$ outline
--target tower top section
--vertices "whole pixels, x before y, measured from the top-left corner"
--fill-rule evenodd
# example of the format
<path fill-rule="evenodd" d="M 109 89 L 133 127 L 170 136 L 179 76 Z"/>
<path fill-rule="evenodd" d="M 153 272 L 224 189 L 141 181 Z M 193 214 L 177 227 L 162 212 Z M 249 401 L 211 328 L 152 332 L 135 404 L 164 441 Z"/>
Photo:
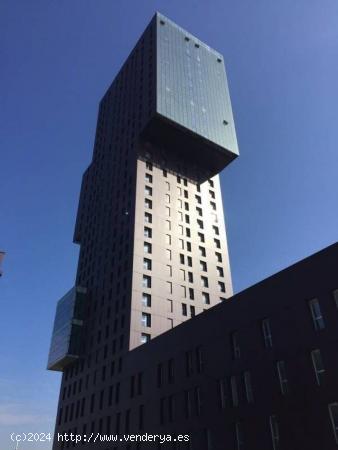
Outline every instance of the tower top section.
<path fill-rule="evenodd" d="M 175 153 L 182 160 L 199 168 L 206 178 L 212 176 L 220 171 L 238 156 L 238 147 L 223 57 L 220 53 L 214 50 L 160 13 L 156 13 L 124 64 L 107 93 L 114 102 L 114 92 L 118 92 L 120 109 L 118 116 L 132 119 L 137 115 L 138 126 L 136 132 L 144 141 L 161 149 L 162 157 L 166 152 Z"/>

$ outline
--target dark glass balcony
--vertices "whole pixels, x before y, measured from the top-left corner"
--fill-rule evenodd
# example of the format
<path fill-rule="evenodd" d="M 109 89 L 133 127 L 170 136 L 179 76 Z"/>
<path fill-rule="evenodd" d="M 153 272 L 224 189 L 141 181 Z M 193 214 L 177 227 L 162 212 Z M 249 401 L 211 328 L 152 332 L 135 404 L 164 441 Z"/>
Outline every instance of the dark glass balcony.
<path fill-rule="evenodd" d="M 71 364 L 81 356 L 82 332 L 84 307 L 86 298 L 86 289 L 78 286 L 73 288 L 59 300 L 57 305 L 53 331 L 50 348 L 47 367 L 48 370 L 63 371 L 65 367 Z"/>

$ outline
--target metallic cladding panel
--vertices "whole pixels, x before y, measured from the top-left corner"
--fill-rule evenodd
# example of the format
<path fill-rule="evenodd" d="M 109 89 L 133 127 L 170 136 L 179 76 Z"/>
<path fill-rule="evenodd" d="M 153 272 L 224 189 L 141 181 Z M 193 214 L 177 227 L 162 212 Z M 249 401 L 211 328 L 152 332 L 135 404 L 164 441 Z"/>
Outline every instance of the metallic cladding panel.
<path fill-rule="evenodd" d="M 233 153 L 235 158 L 238 154 L 238 148 L 225 69 L 222 55 L 212 49 L 161 14 L 157 13 L 156 17 L 157 21 L 157 113 L 211 142 L 224 149 Z"/>

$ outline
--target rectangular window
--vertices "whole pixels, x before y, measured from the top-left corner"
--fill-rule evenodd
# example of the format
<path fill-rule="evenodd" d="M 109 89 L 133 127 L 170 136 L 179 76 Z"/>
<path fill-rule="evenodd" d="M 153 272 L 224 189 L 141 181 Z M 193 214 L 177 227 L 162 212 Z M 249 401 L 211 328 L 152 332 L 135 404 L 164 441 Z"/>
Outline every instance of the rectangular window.
<path fill-rule="evenodd" d="M 151 277 L 146 275 L 143 275 L 143 284 L 142 282 L 143 287 L 147 288 L 151 288 Z"/>
<path fill-rule="evenodd" d="M 188 272 L 188 281 L 191 283 L 193 283 L 193 273 L 192 272 Z"/>
<path fill-rule="evenodd" d="M 188 191 L 186 190 L 184 190 L 184 198 L 186 198 L 187 200 L 188 196 Z"/>
<path fill-rule="evenodd" d="M 239 406 L 238 405 L 238 396 L 237 385 L 237 381 L 235 376 L 231 376 L 230 380 L 230 384 L 232 400 L 232 405 L 235 407 Z"/>
<path fill-rule="evenodd" d="M 183 203 L 181 199 L 177 199 L 177 208 L 182 209 L 183 205 Z"/>
<path fill-rule="evenodd" d="M 199 250 L 200 256 L 201 256 L 205 257 L 206 255 L 206 251 L 204 247 L 200 246 L 199 245 Z"/>
<path fill-rule="evenodd" d="M 212 227 L 215 234 L 218 235 L 219 235 L 219 228 L 217 226 L 213 225 L 213 227 Z"/>
<path fill-rule="evenodd" d="M 152 236 L 152 229 L 148 227 L 144 227 L 144 237 L 149 238 L 153 237 Z"/>
<path fill-rule="evenodd" d="M 146 293 L 143 293 L 142 296 L 142 306 L 147 307 L 151 307 L 151 295 Z"/>
<path fill-rule="evenodd" d="M 286 395 L 288 391 L 288 382 L 287 378 L 285 365 L 285 361 L 277 361 L 277 368 L 278 376 L 280 384 L 281 393 L 284 395 Z"/>
<path fill-rule="evenodd" d="M 147 173 L 145 175 L 145 181 L 149 183 L 152 183 L 153 179 L 152 180 L 152 175 Z"/>
<path fill-rule="evenodd" d="M 144 333 L 142 333 L 141 336 L 141 341 L 140 339 L 141 344 L 143 344 L 149 342 L 151 337 L 150 334 Z"/>
<path fill-rule="evenodd" d="M 180 197 L 182 195 L 182 191 L 181 187 L 177 187 L 177 193 Z"/>
<path fill-rule="evenodd" d="M 199 195 L 195 195 L 195 198 L 198 204 L 201 204 L 201 197 Z"/>
<path fill-rule="evenodd" d="M 201 271 L 205 271 L 206 273 L 207 269 L 207 263 L 204 261 L 200 261 L 200 269 Z"/>
<path fill-rule="evenodd" d="M 187 241 L 186 243 L 187 251 L 190 252 L 191 252 L 191 242 Z"/>
<path fill-rule="evenodd" d="M 232 350 L 232 355 L 233 359 L 239 359 L 241 355 L 239 341 L 239 335 L 238 331 L 233 331 L 230 335 L 230 339 Z"/>
<path fill-rule="evenodd" d="M 245 388 L 246 399 L 248 403 L 253 403 L 254 400 L 253 395 L 252 383 L 251 379 L 251 375 L 249 371 L 245 371 L 243 375 L 243 379 Z"/>
<path fill-rule="evenodd" d="M 166 249 L 166 258 L 169 260 L 173 259 L 172 258 L 172 253 L 170 249 Z"/>
<path fill-rule="evenodd" d="M 202 287 L 208 287 L 208 278 L 204 276 L 201 276 L 201 283 Z"/>
<path fill-rule="evenodd" d="M 186 287 L 182 285 L 180 286 L 181 296 L 182 298 L 186 298 Z"/>
<path fill-rule="evenodd" d="M 183 303 L 182 304 L 182 314 L 183 316 L 187 316 L 187 305 Z"/>
<path fill-rule="evenodd" d="M 170 282 L 166 282 L 167 287 L 167 291 L 168 293 L 172 293 L 172 283 Z"/>
<path fill-rule="evenodd" d="M 180 280 L 181 281 L 185 281 L 185 270 L 181 269 L 179 270 Z"/>
<path fill-rule="evenodd" d="M 169 299 L 167 299 L 167 311 L 171 313 L 173 312 L 173 301 Z"/>
<path fill-rule="evenodd" d="M 219 291 L 223 293 L 226 292 L 225 286 L 224 282 L 218 281 L 218 287 Z"/>
<path fill-rule="evenodd" d="M 315 373 L 318 386 L 319 384 L 320 386 L 323 382 L 325 371 L 322 358 L 321 353 L 319 349 L 318 349 L 311 351 L 311 356 Z"/>
<path fill-rule="evenodd" d="M 184 240 L 183 239 L 179 239 L 179 245 L 180 249 L 184 249 Z"/>
<path fill-rule="evenodd" d="M 194 306 L 190 306 L 190 315 L 191 317 L 195 317 L 195 307 Z"/>
<path fill-rule="evenodd" d="M 144 219 L 145 223 L 152 223 L 152 215 L 149 213 L 145 212 L 144 215 Z"/>
<path fill-rule="evenodd" d="M 145 195 L 150 196 L 152 196 L 152 189 L 151 187 L 146 185 L 145 188 Z"/>
<path fill-rule="evenodd" d="M 210 303 L 210 297 L 208 293 L 202 292 L 202 296 L 203 302 L 205 305 L 209 305 Z"/>
<path fill-rule="evenodd" d="M 222 379 L 218 380 L 218 385 L 220 404 L 220 408 L 224 410 L 227 404 L 227 388 L 226 381 L 225 379 Z"/>
<path fill-rule="evenodd" d="M 150 243 L 146 242 L 144 242 L 144 253 L 146 253 L 151 254 L 152 252 L 152 245 Z"/>
<path fill-rule="evenodd" d="M 272 338 L 270 322 L 269 318 L 266 318 L 262 320 L 261 325 L 263 336 L 265 348 L 271 348 L 272 346 Z"/>
<path fill-rule="evenodd" d="M 204 243 L 205 242 L 205 238 L 203 233 L 198 232 L 198 235 L 199 241 Z"/>
<path fill-rule="evenodd" d="M 193 371 L 193 353 L 192 351 L 188 351 L 185 353 L 186 369 L 186 375 L 188 376 L 192 375 Z"/>
<path fill-rule="evenodd" d="M 166 190 L 169 191 L 170 191 L 170 183 L 168 182 L 166 182 Z"/>
<path fill-rule="evenodd" d="M 169 207 L 165 207 L 165 212 L 166 216 L 170 217 L 171 213 L 170 215 L 170 208 Z"/>
<path fill-rule="evenodd" d="M 145 327 L 151 327 L 151 315 L 147 313 L 142 313 L 141 320 L 141 325 Z"/>
<path fill-rule="evenodd" d="M 184 254 L 179 254 L 180 262 L 181 264 L 185 264 L 185 259 Z"/>
<path fill-rule="evenodd" d="M 212 210 L 216 210 L 216 203 L 211 201 L 210 203 L 210 207 L 211 205 Z"/>
<path fill-rule="evenodd" d="M 151 270 L 152 266 L 152 261 L 150 259 L 146 258 L 144 258 L 143 261 L 143 269 L 147 270 Z"/>
<path fill-rule="evenodd" d="M 210 179 L 208 180 L 209 186 L 213 188 L 214 187 L 214 183 L 213 180 Z"/>
<path fill-rule="evenodd" d="M 276 416 L 275 415 L 271 415 L 270 418 L 270 429 L 272 442 L 273 450 L 278 450 L 279 446 L 279 428 Z"/>
<path fill-rule="evenodd" d="M 200 207 L 196 207 L 197 214 L 200 216 L 202 216 L 202 209 Z"/>
<path fill-rule="evenodd" d="M 187 265 L 190 267 L 192 267 L 192 257 L 191 256 L 187 256 Z"/>
<path fill-rule="evenodd" d="M 338 289 L 335 289 L 332 294 L 333 294 L 333 298 L 336 306 L 338 309 Z"/>
<path fill-rule="evenodd" d="M 211 190 L 209 190 L 209 194 L 211 198 L 215 199 L 215 193 Z"/>
<path fill-rule="evenodd" d="M 243 424 L 240 422 L 236 422 L 235 427 L 236 442 L 236 446 L 237 450 L 243 450 L 244 448 L 244 443 L 243 428 Z"/>
<path fill-rule="evenodd" d="M 172 266 L 170 265 L 166 265 L 167 272 L 167 276 L 172 277 Z"/>
<path fill-rule="evenodd" d="M 146 169 L 152 171 L 153 170 L 153 166 L 151 162 L 147 161 L 146 164 Z"/>
<path fill-rule="evenodd" d="M 216 268 L 218 273 L 219 278 L 220 277 L 224 277 L 224 271 L 222 267 L 217 266 Z"/>
<path fill-rule="evenodd" d="M 185 221 L 187 224 L 191 224 L 190 223 L 189 215 L 185 214 Z"/>
<path fill-rule="evenodd" d="M 167 194 L 165 196 L 166 203 L 168 203 L 169 205 L 170 201 L 170 196 L 171 195 Z"/>
<path fill-rule="evenodd" d="M 168 220 L 166 220 L 165 223 L 166 230 L 171 230 L 171 222 Z"/>
<path fill-rule="evenodd" d="M 166 244 L 171 245 L 171 236 L 168 234 L 165 235 L 165 240 Z"/>
<path fill-rule="evenodd" d="M 182 235 L 184 234 L 184 230 L 182 225 L 179 225 L 178 227 L 179 231 L 179 234 Z"/>
<path fill-rule="evenodd" d="M 203 221 L 199 219 L 197 219 L 197 223 L 199 228 L 201 229 L 205 228 L 203 226 Z"/>
<path fill-rule="evenodd" d="M 222 257 L 221 253 L 217 252 L 215 252 L 215 255 L 218 262 L 222 262 Z"/>
<path fill-rule="evenodd" d="M 329 414 L 333 430 L 334 437 L 337 444 L 338 444 L 338 403 L 333 403 L 328 405 L 329 410 Z"/>
<path fill-rule="evenodd" d="M 216 248 L 220 248 L 221 247 L 219 239 L 214 239 L 214 241 Z"/>
<path fill-rule="evenodd" d="M 313 299 L 308 302 L 312 317 L 313 323 L 315 330 L 320 330 L 325 328 L 325 325 L 323 317 L 321 312 L 320 305 L 318 299 L 314 298 L 316 299 Z"/>

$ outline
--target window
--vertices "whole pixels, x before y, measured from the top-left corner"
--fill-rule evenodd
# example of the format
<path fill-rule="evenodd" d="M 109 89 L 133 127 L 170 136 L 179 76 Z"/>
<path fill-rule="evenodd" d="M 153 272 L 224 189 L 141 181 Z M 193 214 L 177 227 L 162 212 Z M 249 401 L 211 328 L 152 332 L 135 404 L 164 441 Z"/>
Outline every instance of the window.
<path fill-rule="evenodd" d="M 325 325 L 323 317 L 321 312 L 320 305 L 318 299 L 314 298 L 316 299 L 313 299 L 308 302 L 312 317 L 313 323 L 315 330 L 320 330 L 325 328 Z"/>
<path fill-rule="evenodd" d="M 190 267 L 192 267 L 192 257 L 191 256 L 187 256 L 187 265 Z"/>
<path fill-rule="evenodd" d="M 145 186 L 145 195 L 152 196 L 152 188 L 149 186 Z"/>
<path fill-rule="evenodd" d="M 277 419 L 275 415 L 271 415 L 270 418 L 270 428 L 273 450 L 277 450 L 279 446 L 279 429 Z"/>
<path fill-rule="evenodd" d="M 189 288 L 189 298 L 192 300 L 194 300 L 194 290 L 191 288 Z"/>
<path fill-rule="evenodd" d="M 152 171 L 153 170 L 153 166 L 151 162 L 147 161 L 146 164 L 146 169 Z"/>
<path fill-rule="evenodd" d="M 218 273 L 219 278 L 220 277 L 224 277 L 224 271 L 222 267 L 217 266 L 216 268 Z"/>
<path fill-rule="evenodd" d="M 180 197 L 182 195 L 182 191 L 181 187 L 177 187 L 177 193 Z"/>
<path fill-rule="evenodd" d="M 214 239 L 214 241 L 216 248 L 220 248 L 222 246 L 220 244 L 220 240 L 218 239 Z"/>
<path fill-rule="evenodd" d="M 201 229 L 205 228 L 203 226 L 203 221 L 199 219 L 197 219 L 197 223 L 199 228 Z"/>
<path fill-rule="evenodd" d="M 212 199 L 215 199 L 215 193 L 211 190 L 209 190 L 209 194 Z"/>
<path fill-rule="evenodd" d="M 147 270 L 151 270 L 152 266 L 152 261 L 150 259 L 146 258 L 144 258 L 143 261 L 143 269 Z"/>
<path fill-rule="evenodd" d="M 219 228 L 217 226 L 213 225 L 212 227 L 215 234 L 218 235 L 219 235 Z"/>
<path fill-rule="evenodd" d="M 165 240 L 166 244 L 171 245 L 171 236 L 168 234 L 165 235 Z"/>
<path fill-rule="evenodd" d="M 232 349 L 232 353 L 233 359 L 239 359 L 241 355 L 239 341 L 239 335 L 238 331 L 233 331 L 230 335 L 230 340 Z"/>
<path fill-rule="evenodd" d="M 204 247 L 200 246 L 199 245 L 199 250 L 200 256 L 205 257 L 206 255 L 206 251 Z"/>
<path fill-rule="evenodd" d="M 149 213 L 145 212 L 144 217 L 145 223 L 152 223 L 152 215 Z"/>
<path fill-rule="evenodd" d="M 147 275 L 143 275 L 143 281 L 142 286 L 146 288 L 151 288 L 151 277 Z"/>
<path fill-rule="evenodd" d="M 186 190 L 184 190 L 184 198 L 188 199 L 188 191 Z"/>
<path fill-rule="evenodd" d="M 169 191 L 170 191 L 170 183 L 166 181 L 165 183 L 166 187 L 166 190 Z"/>
<path fill-rule="evenodd" d="M 146 173 L 145 176 L 145 181 L 149 183 L 152 183 L 153 179 L 151 174 Z"/>
<path fill-rule="evenodd" d="M 188 253 L 189 252 L 191 252 L 191 242 L 187 241 L 186 244 Z"/>
<path fill-rule="evenodd" d="M 195 307 L 194 306 L 190 306 L 190 313 L 191 317 L 194 317 L 195 315 Z"/>
<path fill-rule="evenodd" d="M 200 261 L 200 270 L 203 271 L 207 271 L 207 263 L 204 261 Z"/>
<path fill-rule="evenodd" d="M 209 305 L 210 303 L 210 297 L 208 293 L 202 292 L 202 296 L 203 302 L 204 304 Z"/>
<path fill-rule="evenodd" d="M 148 227 L 144 227 L 144 237 L 149 238 L 153 237 L 152 236 L 152 229 Z"/>
<path fill-rule="evenodd" d="M 172 266 L 170 265 L 166 265 L 167 272 L 167 276 L 172 277 Z"/>
<path fill-rule="evenodd" d="M 169 205 L 170 201 L 170 196 L 171 195 L 167 194 L 165 196 L 166 203 L 168 203 Z"/>
<path fill-rule="evenodd" d="M 183 222 L 183 213 L 180 211 L 178 211 L 178 213 L 179 221 Z"/>
<path fill-rule="evenodd" d="M 171 313 L 173 312 L 173 301 L 169 299 L 167 299 L 167 311 Z"/>
<path fill-rule="evenodd" d="M 181 296 L 182 298 L 186 298 L 186 287 L 182 285 L 180 286 Z"/>
<path fill-rule="evenodd" d="M 188 225 L 190 222 L 190 220 L 189 215 L 185 214 L 185 221 Z"/>
<path fill-rule="evenodd" d="M 196 187 L 197 192 L 201 192 L 200 187 L 201 186 L 197 184 Z"/>
<path fill-rule="evenodd" d="M 213 222 L 216 223 L 218 223 L 218 219 L 217 214 L 213 213 L 211 213 L 211 217 Z"/>
<path fill-rule="evenodd" d="M 230 384 L 232 400 L 232 405 L 235 407 L 239 406 L 238 405 L 238 396 L 237 385 L 237 381 L 235 376 L 231 376 L 230 380 Z"/>
<path fill-rule="evenodd" d="M 190 238 L 191 236 L 190 228 L 186 228 L 186 236 Z M 188 249 L 188 245 L 187 243 L 187 247 Z"/>
<path fill-rule="evenodd" d="M 201 197 L 199 195 L 195 195 L 195 198 L 198 204 L 201 204 Z"/>
<path fill-rule="evenodd" d="M 193 283 L 193 273 L 192 272 L 188 272 L 188 281 L 191 283 Z"/>
<path fill-rule="evenodd" d="M 182 264 L 185 264 L 185 258 L 183 254 L 181 254 L 179 255 L 180 259 L 180 263 Z"/>
<path fill-rule="evenodd" d="M 199 232 L 198 231 L 198 235 L 199 241 L 204 243 L 205 241 L 204 234 Z"/>
<path fill-rule="evenodd" d="M 237 450 L 241 450 L 244 449 L 244 441 L 243 430 L 243 426 L 241 422 L 236 422 L 235 427 L 236 442 Z"/>
<path fill-rule="evenodd" d="M 152 245 L 150 243 L 146 242 L 144 242 L 144 253 L 146 253 L 151 254 L 152 252 Z"/>
<path fill-rule="evenodd" d="M 182 235 L 184 234 L 184 230 L 182 225 L 179 225 L 178 227 L 179 231 L 179 234 Z"/>
<path fill-rule="evenodd" d="M 165 227 L 167 230 L 171 230 L 171 222 L 168 220 L 166 220 L 165 223 Z"/>
<path fill-rule="evenodd" d="M 165 207 L 165 212 L 166 216 L 168 216 L 169 218 L 170 214 L 170 208 L 169 207 Z"/>
<path fill-rule="evenodd" d="M 162 170 L 163 174 L 163 177 L 167 178 L 167 170 L 165 169 Z"/>
<path fill-rule="evenodd" d="M 333 403 L 328 405 L 331 422 L 333 430 L 334 436 L 336 443 L 338 443 L 338 403 Z"/>
<path fill-rule="evenodd" d="M 226 381 L 225 379 L 221 379 L 219 380 L 218 381 L 218 386 L 220 402 L 220 408 L 223 409 L 226 407 L 227 401 L 227 390 Z"/>
<path fill-rule="evenodd" d="M 177 207 L 181 209 L 183 207 L 183 203 L 181 199 L 178 199 L 177 202 Z"/>
<path fill-rule="evenodd" d="M 142 326 L 149 327 L 151 326 L 151 315 L 147 313 L 142 313 L 141 320 L 141 322 Z"/>
<path fill-rule="evenodd" d="M 168 260 L 171 260 L 172 256 L 172 253 L 170 249 L 166 249 L 166 256 Z"/>
<path fill-rule="evenodd" d="M 286 374 L 285 362 L 283 361 L 277 361 L 277 369 L 280 385 L 281 392 L 283 395 L 287 394 L 288 388 L 288 382 Z"/>
<path fill-rule="evenodd" d="M 222 262 L 222 257 L 221 253 L 217 252 L 215 252 L 215 255 L 218 262 Z"/>
<path fill-rule="evenodd" d="M 210 207 L 211 205 L 212 210 L 216 210 L 216 203 L 211 201 L 210 203 Z"/>
<path fill-rule="evenodd" d="M 179 239 L 179 247 L 182 249 L 184 249 L 184 240 L 183 239 Z"/>
<path fill-rule="evenodd" d="M 151 307 L 151 295 L 146 293 L 143 293 L 142 296 L 142 306 L 147 307 Z"/>
<path fill-rule="evenodd" d="M 254 399 L 253 398 L 253 393 L 252 386 L 251 375 L 249 371 L 245 371 L 243 375 L 243 379 L 245 388 L 246 399 L 248 403 L 253 403 Z"/>
<path fill-rule="evenodd" d="M 214 183 L 213 180 L 210 179 L 208 180 L 209 186 L 213 188 L 214 187 Z"/>
<path fill-rule="evenodd" d="M 179 271 L 180 279 L 181 281 L 185 281 L 185 270 L 181 269 Z"/>
<path fill-rule="evenodd" d="M 272 346 L 272 337 L 270 324 L 270 320 L 267 318 L 266 318 L 262 320 L 261 324 L 264 342 L 265 347 L 267 348 L 271 348 Z"/>
<path fill-rule="evenodd" d="M 192 375 L 193 371 L 193 354 L 191 350 L 190 350 L 185 353 L 186 369 L 186 375 L 188 376 Z"/>
<path fill-rule="evenodd" d="M 187 305 L 184 303 L 182 303 L 182 314 L 183 316 L 187 316 Z"/>
<path fill-rule="evenodd" d="M 168 293 L 172 293 L 172 282 L 166 282 L 167 290 Z"/>
<path fill-rule="evenodd" d="M 208 278 L 203 276 L 201 276 L 201 283 L 202 287 L 208 287 Z"/>
<path fill-rule="evenodd" d="M 184 206 L 186 211 L 189 211 L 189 203 L 188 202 L 184 202 Z"/>
<path fill-rule="evenodd" d="M 141 336 L 141 341 L 140 339 L 141 344 L 143 344 L 149 342 L 151 337 L 150 334 L 144 333 L 142 333 Z"/>
<path fill-rule="evenodd" d="M 177 176 L 177 183 L 180 184 L 181 184 L 181 177 L 179 176 Z"/>
<path fill-rule="evenodd" d="M 325 370 L 322 359 L 321 353 L 319 349 L 318 349 L 311 351 L 311 356 L 313 364 L 317 382 L 318 385 L 321 385 L 323 383 L 324 373 L 325 375 Z"/>
<path fill-rule="evenodd" d="M 226 291 L 224 282 L 218 281 L 218 285 L 219 291 L 224 293 Z"/>

